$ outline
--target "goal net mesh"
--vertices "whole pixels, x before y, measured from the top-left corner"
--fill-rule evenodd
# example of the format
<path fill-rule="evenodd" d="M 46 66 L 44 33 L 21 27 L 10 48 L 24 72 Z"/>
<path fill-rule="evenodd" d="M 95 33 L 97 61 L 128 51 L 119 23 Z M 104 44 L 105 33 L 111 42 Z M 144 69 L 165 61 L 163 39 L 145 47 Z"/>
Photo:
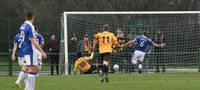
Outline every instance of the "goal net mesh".
<path fill-rule="evenodd" d="M 194 69 L 198 69 L 199 62 L 198 57 L 198 49 L 200 46 L 200 18 L 199 14 L 122 14 L 124 15 L 116 14 L 74 14 L 70 14 L 65 17 L 67 21 L 66 26 L 63 22 L 62 26 L 61 37 L 62 41 L 60 51 L 61 55 L 60 56 L 60 69 L 61 73 L 66 71 L 65 58 L 64 54 L 66 54 L 64 44 L 64 27 L 68 28 L 67 29 L 67 36 L 68 52 L 67 51 L 68 57 L 68 72 L 71 73 L 75 62 L 79 57 L 88 56 L 90 55 L 94 35 L 98 33 L 98 32 L 102 32 L 102 28 L 104 24 L 109 24 L 110 28 L 110 32 L 114 33 L 120 44 L 125 43 L 136 38 L 137 36 L 141 36 L 143 31 L 144 30 L 148 31 L 148 38 L 149 38 L 156 43 L 160 43 L 162 42 L 166 43 L 166 47 L 162 48 L 147 47 L 147 51 L 144 59 L 143 66 L 144 71 L 155 71 L 158 67 L 161 71 L 163 67 L 168 70 L 173 69 L 189 69 L 187 70 Z M 134 44 L 127 46 L 121 50 L 118 45 L 113 45 L 113 52 L 109 71 L 112 72 L 112 66 L 117 63 L 120 67 L 119 72 L 133 72 L 137 70 L 137 66 L 132 65 L 131 61 L 131 56 L 134 51 Z M 97 49 L 93 60 L 89 61 L 90 64 L 98 64 L 96 63 L 103 64 L 99 54 Z M 120 34 L 117 33 L 118 27 L 122 30 Z M 88 37 L 88 43 L 85 38 L 85 42 L 83 37 Z M 161 31 L 161 35 L 157 34 L 159 29 Z M 61 21 L 64 22 L 63 16 Z M 148 51 L 152 52 L 148 54 Z"/>

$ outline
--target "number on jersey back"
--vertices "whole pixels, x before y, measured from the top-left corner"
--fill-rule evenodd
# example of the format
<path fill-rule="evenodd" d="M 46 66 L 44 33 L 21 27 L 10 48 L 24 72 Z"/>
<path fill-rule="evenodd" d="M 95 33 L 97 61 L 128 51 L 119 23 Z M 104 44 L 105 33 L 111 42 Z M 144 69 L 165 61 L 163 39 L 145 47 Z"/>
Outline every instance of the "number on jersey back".
<path fill-rule="evenodd" d="M 112 45 L 114 41 L 118 41 L 117 40 L 113 33 L 109 32 L 101 32 L 103 33 L 99 33 L 95 35 L 94 39 L 98 39 L 97 38 L 99 39 L 99 52 L 102 53 L 108 52 L 112 53 Z"/>
<path fill-rule="evenodd" d="M 140 51 L 145 52 L 146 47 L 149 45 L 153 46 L 154 43 L 152 41 L 145 37 L 141 36 L 142 37 L 138 37 L 134 40 L 138 43 L 135 45 L 135 50 L 136 50 Z"/>

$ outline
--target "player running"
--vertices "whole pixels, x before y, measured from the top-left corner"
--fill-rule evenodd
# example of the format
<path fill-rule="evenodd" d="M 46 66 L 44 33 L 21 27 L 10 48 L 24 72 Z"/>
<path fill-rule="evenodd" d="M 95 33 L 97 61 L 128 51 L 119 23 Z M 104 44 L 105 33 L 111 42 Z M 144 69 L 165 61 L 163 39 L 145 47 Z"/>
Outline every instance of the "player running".
<path fill-rule="evenodd" d="M 131 58 L 132 60 L 131 62 L 136 65 L 137 63 L 138 62 L 139 62 L 138 67 L 138 72 L 141 73 L 143 59 L 144 59 L 146 47 L 149 45 L 156 47 L 164 47 L 165 45 L 165 43 L 163 43 L 160 45 L 156 44 L 149 39 L 147 37 L 148 34 L 147 31 L 143 31 L 143 35 L 139 37 L 138 37 L 134 40 L 127 42 L 129 43 L 123 44 L 121 46 L 122 48 L 127 45 L 131 43 L 136 43 L 137 41 L 137 44 L 135 46 L 135 52 L 133 53 Z"/>
<path fill-rule="evenodd" d="M 94 52 L 92 52 L 90 57 L 85 57 L 87 56 L 79 58 L 75 63 L 74 70 L 73 69 L 73 74 L 77 73 L 76 72 L 76 69 L 78 66 L 83 73 L 84 74 L 93 74 L 91 73 L 95 70 L 99 70 L 97 69 L 103 66 L 98 64 L 94 65 L 90 65 L 88 62 L 88 60 L 92 60 L 94 55 Z"/>
<path fill-rule="evenodd" d="M 97 47 L 95 46 L 98 38 L 99 40 L 99 52 L 101 57 L 103 61 L 102 71 L 101 69 L 100 72 L 100 79 L 102 83 L 104 81 L 104 77 L 103 77 L 105 73 L 105 78 L 106 82 L 109 82 L 108 75 L 108 68 L 111 58 L 112 48 L 112 44 L 113 44 L 117 45 L 118 43 L 116 38 L 114 34 L 108 31 L 110 31 L 110 28 L 108 24 L 105 24 L 103 27 L 103 32 L 101 33 L 99 33 L 94 36 L 93 45 L 93 50 Z"/>
<path fill-rule="evenodd" d="M 44 45 L 44 40 L 42 36 L 43 35 L 38 34 L 38 27 L 35 27 L 36 35 L 35 33 L 36 37 L 36 40 L 40 46 L 42 49 Z M 42 53 L 38 50 L 36 48 L 37 57 L 38 63 L 37 68 L 38 66 L 38 71 L 41 70 L 42 62 Z"/>
<path fill-rule="evenodd" d="M 15 84 L 18 88 L 22 88 L 21 87 L 20 83 L 22 79 L 23 79 L 26 86 L 27 80 L 27 72 L 26 74 L 27 67 L 24 62 L 25 62 L 24 56 L 22 52 L 22 45 L 23 37 L 22 39 L 21 34 L 17 34 L 14 38 L 14 44 L 12 56 L 12 60 L 15 61 L 16 59 L 15 54 L 17 50 L 18 52 L 17 56 L 18 54 L 18 62 L 20 67 L 21 65 L 21 72 L 19 74 L 17 81 L 16 80 Z"/>
<path fill-rule="evenodd" d="M 22 41 L 21 41 L 23 44 L 22 48 L 22 52 L 24 56 L 26 65 L 28 66 L 28 72 L 29 70 L 28 77 L 28 82 L 27 82 L 25 90 L 34 90 L 35 84 L 35 76 L 37 73 L 37 67 L 36 65 L 38 64 L 37 60 L 37 56 L 36 49 L 38 49 L 42 54 L 43 58 L 47 58 L 47 57 L 46 53 L 42 50 L 36 40 L 35 35 L 35 29 L 33 25 L 34 20 L 34 16 L 32 12 L 27 12 L 25 16 L 26 21 L 21 25 L 20 30 L 21 36 L 19 37 L 22 37 Z"/>

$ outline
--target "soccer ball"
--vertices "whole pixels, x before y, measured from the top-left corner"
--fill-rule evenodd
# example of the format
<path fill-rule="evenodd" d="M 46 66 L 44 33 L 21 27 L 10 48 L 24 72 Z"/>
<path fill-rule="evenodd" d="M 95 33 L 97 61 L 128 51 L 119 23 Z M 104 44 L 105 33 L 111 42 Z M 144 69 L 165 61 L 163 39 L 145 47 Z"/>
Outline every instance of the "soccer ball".
<path fill-rule="evenodd" d="M 113 69 L 117 71 L 119 69 L 119 65 L 115 64 L 113 67 Z"/>

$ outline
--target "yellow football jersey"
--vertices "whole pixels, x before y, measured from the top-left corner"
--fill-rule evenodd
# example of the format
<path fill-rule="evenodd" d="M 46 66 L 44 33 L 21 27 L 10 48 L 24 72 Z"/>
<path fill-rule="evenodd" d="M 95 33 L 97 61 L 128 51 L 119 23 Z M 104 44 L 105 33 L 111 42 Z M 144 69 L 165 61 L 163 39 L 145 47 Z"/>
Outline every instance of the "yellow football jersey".
<path fill-rule="evenodd" d="M 89 57 L 81 57 L 83 58 L 79 58 L 75 63 L 75 68 L 79 67 L 80 68 L 82 72 L 87 72 L 90 68 L 91 67 L 89 63 L 88 64 Z"/>
<path fill-rule="evenodd" d="M 94 45 L 96 44 L 96 40 L 99 39 L 99 51 L 100 53 L 104 53 L 108 52 L 112 53 L 112 45 L 116 40 L 117 42 L 117 40 L 114 34 L 110 32 L 101 32 L 103 33 L 99 33 L 94 36 L 93 46 Z"/>

